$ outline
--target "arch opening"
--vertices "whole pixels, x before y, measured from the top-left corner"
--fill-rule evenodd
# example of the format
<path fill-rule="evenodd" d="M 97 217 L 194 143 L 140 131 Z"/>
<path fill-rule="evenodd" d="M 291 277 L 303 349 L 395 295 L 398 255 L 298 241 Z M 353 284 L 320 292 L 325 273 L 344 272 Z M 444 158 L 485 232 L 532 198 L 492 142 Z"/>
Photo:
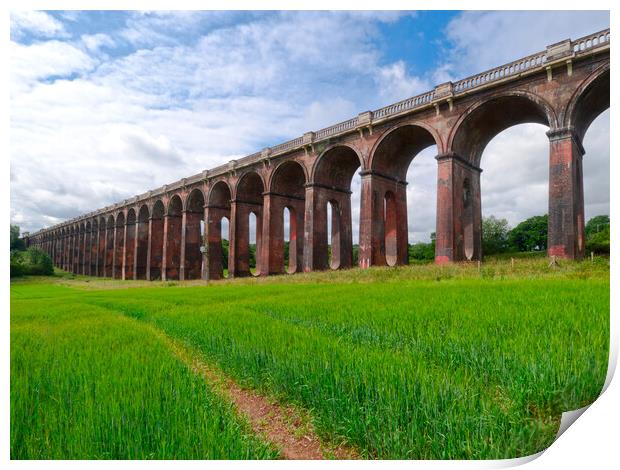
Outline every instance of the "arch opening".
<path fill-rule="evenodd" d="M 164 239 L 164 218 L 165 208 L 162 200 L 157 200 L 153 206 L 150 224 L 150 243 L 151 245 L 149 269 L 149 280 L 158 280 L 162 278 L 163 253 Z"/>
<path fill-rule="evenodd" d="M 249 265 L 250 273 L 255 276 L 259 275 L 259 270 L 261 259 L 262 223 L 262 219 L 260 216 L 260 212 L 254 210 L 250 212 L 248 217 L 249 233 L 250 233 L 249 240 Z"/>
<path fill-rule="evenodd" d="M 370 252 L 362 255 L 366 264 L 371 259 L 371 264 L 395 266 L 409 263 L 410 235 L 414 242 L 423 243 L 430 241 L 432 230 L 428 231 L 435 224 L 436 186 L 428 183 L 429 175 L 436 183 L 437 165 L 435 161 L 430 161 L 430 156 L 436 155 L 439 142 L 432 130 L 417 124 L 406 124 L 388 132 L 378 143 L 372 155 L 371 166 L 370 192 L 374 201 L 372 211 L 372 222 L 375 227 L 371 232 L 379 235 L 374 242 L 372 233 L 367 235 L 372 240 L 365 245 L 370 248 Z M 409 180 L 416 183 L 408 187 Z M 408 198 L 414 203 L 409 205 Z M 418 178 L 421 174 L 425 178 Z"/>
<path fill-rule="evenodd" d="M 187 200 L 186 217 L 185 248 L 184 279 L 200 279 L 203 267 L 203 255 L 201 249 L 203 245 L 203 226 L 205 199 L 201 189 L 195 189 L 190 192 Z"/>
<path fill-rule="evenodd" d="M 90 276 L 98 276 L 98 266 L 99 234 L 99 228 L 97 219 L 93 219 L 91 227 L 91 232 L 90 255 Z"/>
<path fill-rule="evenodd" d="M 272 178 L 270 197 L 270 209 L 271 213 L 269 246 L 264 248 L 264 252 L 268 251 L 269 263 L 269 274 L 301 272 L 303 264 L 303 254 L 304 224 L 305 216 L 306 174 L 301 164 L 292 160 L 284 162 L 277 167 Z M 285 231 L 288 231 L 288 240 L 285 240 Z M 283 216 L 286 208 L 288 212 L 288 217 Z"/>
<path fill-rule="evenodd" d="M 115 243 L 114 261 L 113 274 L 113 278 L 118 279 L 122 279 L 124 275 L 123 271 L 123 267 L 125 243 L 125 216 L 123 212 L 120 212 L 117 216 L 116 220 Z"/>
<path fill-rule="evenodd" d="M 135 267 L 136 235 L 136 214 L 134 209 L 130 208 L 127 212 L 126 229 L 125 252 L 125 256 L 123 272 L 123 279 L 134 279 L 135 271 L 134 272 Z"/>
<path fill-rule="evenodd" d="M 166 280 L 176 280 L 180 279 L 181 258 L 182 230 L 182 218 L 183 206 L 182 201 L 179 195 L 174 195 L 170 200 L 168 204 L 168 209 L 165 218 L 166 229 L 165 266 L 165 276 Z"/>
<path fill-rule="evenodd" d="M 222 279 L 228 273 L 229 235 L 229 224 L 231 209 L 231 191 L 229 185 L 224 181 L 219 181 L 210 189 L 207 210 L 206 234 L 207 250 L 206 262 L 207 266 L 207 275 L 209 279 Z"/>
<path fill-rule="evenodd" d="M 91 276 L 91 272 L 92 238 L 92 226 L 90 220 L 85 223 L 84 244 L 83 251 L 84 251 L 83 274 Z"/>
<path fill-rule="evenodd" d="M 99 242 L 97 256 L 98 267 L 97 268 L 97 276 L 101 277 L 105 277 L 106 273 L 106 255 L 107 243 L 106 239 L 107 231 L 106 221 L 105 217 L 100 217 L 99 222 Z"/>
<path fill-rule="evenodd" d="M 545 102 L 536 96 L 518 92 L 492 98 L 479 104 L 467 113 L 456 126 L 451 141 L 451 149 L 458 159 L 453 159 L 453 190 L 457 196 L 454 211 L 456 223 L 455 245 L 453 251 L 455 260 L 481 260 L 485 251 L 491 254 L 507 245 L 507 241 L 500 241 L 498 232 L 506 231 L 504 218 L 512 225 L 520 222 L 518 218 L 537 210 L 541 216 L 546 213 L 546 199 L 548 192 L 548 168 L 549 142 L 545 132 L 549 127 L 556 126 L 555 114 Z M 487 235 L 483 235 L 483 206 L 487 217 L 485 224 Z M 488 189 L 488 195 L 481 191 L 482 185 Z M 485 160 L 484 173 L 481 168 L 483 156 Z"/>
<path fill-rule="evenodd" d="M 325 151 L 318 159 L 315 167 L 311 189 L 313 201 L 312 253 L 306 258 L 306 264 L 309 269 L 331 269 L 350 268 L 353 264 L 353 238 L 359 240 L 359 212 L 361 189 L 359 177 L 354 181 L 357 171 L 361 166 L 361 161 L 356 151 L 351 147 L 344 145 L 339 145 Z M 352 201 L 354 201 L 356 218 L 354 228 Z"/>
<path fill-rule="evenodd" d="M 111 214 L 108 218 L 106 226 L 107 227 L 106 236 L 105 263 L 105 277 L 113 277 L 114 263 L 115 239 L 115 222 L 114 218 Z"/>
<path fill-rule="evenodd" d="M 235 211 L 235 228 L 234 241 L 235 245 L 231 262 L 234 263 L 231 273 L 235 277 L 255 274 L 261 261 L 260 247 L 262 238 L 262 223 L 264 184 L 259 174 L 253 171 L 249 171 L 240 178 L 236 188 Z"/>
<path fill-rule="evenodd" d="M 135 279 L 147 279 L 147 270 L 148 249 L 149 233 L 149 218 L 150 216 L 148 206 L 145 204 L 140 207 L 137 218 L 136 223 L 135 257 Z"/>

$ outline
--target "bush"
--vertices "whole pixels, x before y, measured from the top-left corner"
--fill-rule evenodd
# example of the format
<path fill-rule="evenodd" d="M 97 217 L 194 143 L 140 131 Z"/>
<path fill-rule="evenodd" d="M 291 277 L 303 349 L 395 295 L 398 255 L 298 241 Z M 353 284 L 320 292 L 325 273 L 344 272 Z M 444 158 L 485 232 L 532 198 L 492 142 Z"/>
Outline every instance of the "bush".
<path fill-rule="evenodd" d="M 16 250 L 10 251 L 10 278 L 17 277 L 24 275 L 25 271 L 23 252 Z"/>
<path fill-rule="evenodd" d="M 586 246 L 586 253 L 594 252 L 596 254 L 610 254 L 610 227 L 608 224 L 605 228 L 598 232 L 593 234 L 587 239 Z"/>
<path fill-rule="evenodd" d="M 24 275 L 53 275 L 53 263 L 50 256 L 38 248 L 32 247 L 25 251 L 12 251 L 10 259 L 10 277 L 16 277 Z"/>

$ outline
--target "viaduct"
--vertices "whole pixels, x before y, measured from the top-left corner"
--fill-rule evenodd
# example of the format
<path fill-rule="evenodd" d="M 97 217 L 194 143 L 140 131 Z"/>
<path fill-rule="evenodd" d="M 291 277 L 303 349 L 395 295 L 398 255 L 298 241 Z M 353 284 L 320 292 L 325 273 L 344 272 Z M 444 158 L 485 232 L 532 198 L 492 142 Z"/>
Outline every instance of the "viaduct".
<path fill-rule="evenodd" d="M 439 85 L 433 90 L 374 111 L 366 111 L 353 118 L 253 154 L 29 235 L 26 239 L 28 246 L 37 246 L 49 253 L 58 267 L 75 273 L 124 279 L 220 279 L 223 275 L 221 231 L 223 217 L 229 219 L 229 276 L 249 276 L 250 214 L 256 216 L 257 275 L 352 267 L 351 180 L 357 170 L 362 175 L 359 240 L 359 267 L 408 263 L 406 175 L 409 164 L 420 151 L 435 144 L 437 149 L 436 263 L 481 259 L 481 198 L 480 189 L 481 157 L 487 143 L 501 131 L 520 123 L 539 123 L 549 127 L 549 190 L 548 255 L 579 260 L 584 254 L 583 137 L 592 121 L 610 105 L 610 29 L 575 40 L 569 39 L 547 46 L 545 50 L 464 79 Z M 284 208 L 288 208 L 290 235 L 288 265 L 284 267 Z M 331 262 L 328 253 L 328 208 L 331 204 Z"/>

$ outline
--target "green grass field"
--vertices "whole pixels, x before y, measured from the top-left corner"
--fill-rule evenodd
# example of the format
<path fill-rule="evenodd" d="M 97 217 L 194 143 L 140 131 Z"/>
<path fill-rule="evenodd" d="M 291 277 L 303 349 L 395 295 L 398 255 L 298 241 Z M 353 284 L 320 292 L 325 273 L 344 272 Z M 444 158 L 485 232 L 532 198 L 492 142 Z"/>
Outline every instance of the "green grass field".
<path fill-rule="evenodd" d="M 11 458 L 273 458 L 277 452 L 254 435 L 226 401 L 176 358 L 162 337 L 181 342 L 241 384 L 307 411 L 319 436 L 327 442 L 347 442 L 365 458 L 462 459 L 508 458 L 532 454 L 550 445 L 558 429 L 561 412 L 590 404 L 599 394 L 606 375 L 609 340 L 609 265 L 607 261 L 564 263 L 558 268 L 547 268 L 548 260 L 519 260 L 514 267 L 506 259 L 477 265 L 419 266 L 224 281 L 207 285 L 200 281 L 159 283 L 104 280 L 70 276 L 18 281 L 11 283 Z"/>

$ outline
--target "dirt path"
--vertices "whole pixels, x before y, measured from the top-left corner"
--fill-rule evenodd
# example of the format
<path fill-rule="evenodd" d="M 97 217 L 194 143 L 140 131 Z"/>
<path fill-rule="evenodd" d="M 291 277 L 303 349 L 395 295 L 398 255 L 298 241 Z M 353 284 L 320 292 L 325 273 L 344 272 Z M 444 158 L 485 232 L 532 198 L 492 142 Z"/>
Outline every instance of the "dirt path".
<path fill-rule="evenodd" d="M 355 450 L 347 446 L 327 446 L 322 443 L 312 428 L 308 417 L 293 407 L 285 407 L 251 390 L 244 389 L 213 365 L 208 364 L 189 348 L 156 329 L 159 335 L 163 337 L 177 357 L 186 364 L 196 373 L 204 377 L 207 382 L 234 404 L 238 412 L 247 418 L 255 432 L 281 450 L 282 457 L 286 459 L 309 460 L 315 460 L 328 458 L 343 459 L 359 459 L 359 455 Z"/>

